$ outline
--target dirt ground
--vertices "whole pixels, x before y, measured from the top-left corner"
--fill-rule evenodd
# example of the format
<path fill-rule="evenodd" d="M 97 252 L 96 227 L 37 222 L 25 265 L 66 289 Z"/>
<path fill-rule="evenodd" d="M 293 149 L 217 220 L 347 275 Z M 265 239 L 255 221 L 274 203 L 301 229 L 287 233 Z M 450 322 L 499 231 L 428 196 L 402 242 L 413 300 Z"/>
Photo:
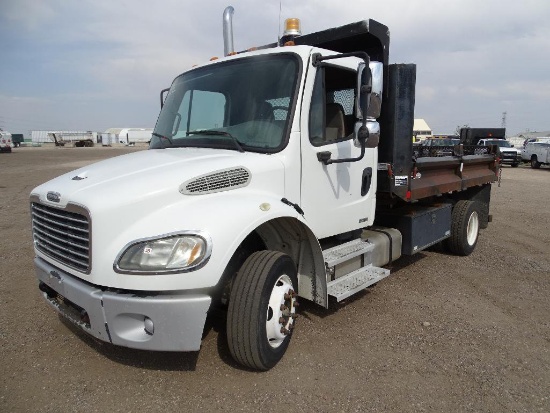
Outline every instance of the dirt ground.
<path fill-rule="evenodd" d="M 240 369 L 229 356 L 221 320 L 210 319 L 200 352 L 179 354 L 145 352 L 98 344 L 62 321 L 40 296 L 34 274 L 28 195 L 35 186 L 58 175 L 97 160 L 139 149 L 135 148 L 17 148 L 10 154 L 0 154 L 0 407 L 1 412 L 112 412 L 205 411 L 320 412 L 550 412 L 550 168 L 504 168 L 501 187 L 492 187 L 492 224 L 481 233 L 477 249 L 468 257 L 454 257 L 430 250 L 399 261 L 392 268 L 393 274 L 374 287 L 325 311 L 302 301 L 301 314 L 290 348 L 281 362 L 269 372 L 259 373 Z"/>

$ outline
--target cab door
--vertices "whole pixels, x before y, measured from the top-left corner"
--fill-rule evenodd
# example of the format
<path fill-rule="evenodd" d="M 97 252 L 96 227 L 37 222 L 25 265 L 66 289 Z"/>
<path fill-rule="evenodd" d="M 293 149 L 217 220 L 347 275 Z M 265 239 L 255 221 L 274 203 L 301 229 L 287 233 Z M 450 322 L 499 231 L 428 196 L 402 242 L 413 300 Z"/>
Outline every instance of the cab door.
<path fill-rule="evenodd" d="M 361 161 L 338 163 L 326 165 L 319 161 L 318 154 L 324 152 L 330 152 L 332 159 L 353 158 L 360 156 L 361 149 L 354 145 L 355 105 L 356 71 L 358 59 L 351 58 L 333 60 L 339 64 L 324 64 L 316 68 L 311 65 L 308 71 L 308 77 L 305 84 L 301 118 L 301 142 L 302 164 L 301 203 L 305 218 L 313 231 L 318 238 L 323 238 L 372 225 L 374 216 L 375 204 L 377 149 L 366 149 L 365 155 Z"/>

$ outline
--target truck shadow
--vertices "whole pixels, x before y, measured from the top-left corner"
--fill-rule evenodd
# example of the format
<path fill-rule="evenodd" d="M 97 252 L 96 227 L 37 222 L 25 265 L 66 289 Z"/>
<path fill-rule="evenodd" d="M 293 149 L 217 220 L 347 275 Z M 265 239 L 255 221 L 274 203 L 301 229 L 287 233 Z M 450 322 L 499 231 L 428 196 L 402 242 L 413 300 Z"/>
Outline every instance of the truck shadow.
<path fill-rule="evenodd" d="M 171 371 L 195 371 L 198 358 L 199 352 L 163 352 L 140 350 L 117 346 L 108 343 L 104 343 L 88 335 L 63 317 L 58 315 L 61 322 L 84 343 L 94 350 L 111 360 L 117 363 L 138 368 L 154 370 Z"/>
<path fill-rule="evenodd" d="M 211 312 L 207 317 L 203 334 L 203 339 L 210 331 L 214 331 L 217 335 L 216 340 L 216 348 L 221 361 L 230 367 L 239 370 L 249 372 L 258 372 L 255 370 L 238 364 L 232 357 L 227 340 L 227 333 L 226 324 L 227 314 L 226 310 L 219 308 Z"/>

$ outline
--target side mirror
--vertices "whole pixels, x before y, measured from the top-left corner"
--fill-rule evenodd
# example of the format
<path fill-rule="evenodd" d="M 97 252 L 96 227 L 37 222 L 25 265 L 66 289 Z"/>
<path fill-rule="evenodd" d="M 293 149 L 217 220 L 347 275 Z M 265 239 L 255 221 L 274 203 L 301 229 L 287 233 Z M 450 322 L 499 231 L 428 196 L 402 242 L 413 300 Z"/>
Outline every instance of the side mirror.
<path fill-rule="evenodd" d="M 161 90 L 160 94 L 160 98 L 161 110 L 164 104 L 165 99 L 165 95 L 170 89 L 171 88 L 168 88 Z"/>
<path fill-rule="evenodd" d="M 375 119 L 379 117 L 381 112 L 383 84 L 383 64 L 380 62 L 373 61 L 369 63 L 370 75 L 370 91 L 367 96 L 361 95 L 361 86 L 367 83 L 365 69 L 366 65 L 363 61 L 358 65 L 357 76 L 357 84 L 356 113 L 358 118 L 362 120 L 364 112 L 362 108 L 364 104 L 363 100 L 366 98 L 368 104 L 367 117 Z"/>
<path fill-rule="evenodd" d="M 370 62 L 368 66 L 362 61 L 358 66 L 357 79 L 356 108 L 356 112 L 358 120 L 355 125 L 354 132 L 354 146 L 364 148 L 374 148 L 378 146 L 380 137 L 380 127 L 375 118 L 380 117 L 383 78 L 382 80 L 383 68 L 383 64 L 376 62 Z M 373 89 L 373 81 L 375 84 L 376 90 Z"/>
<path fill-rule="evenodd" d="M 365 118 L 364 114 L 367 114 L 372 86 L 372 80 L 370 68 L 367 67 L 366 63 L 362 62 L 358 64 L 357 75 L 357 82 L 356 105 L 356 114 L 358 119 L 363 119 Z"/>

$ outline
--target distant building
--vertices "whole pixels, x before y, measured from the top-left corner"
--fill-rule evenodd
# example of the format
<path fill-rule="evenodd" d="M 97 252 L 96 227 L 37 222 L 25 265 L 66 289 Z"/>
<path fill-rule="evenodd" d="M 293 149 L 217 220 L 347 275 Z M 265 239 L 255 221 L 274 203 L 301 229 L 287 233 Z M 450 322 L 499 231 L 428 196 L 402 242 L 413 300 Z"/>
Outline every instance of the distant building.
<path fill-rule="evenodd" d="M 419 142 L 427 138 L 433 137 L 432 136 L 432 130 L 424 119 L 414 119 L 413 134 L 413 142 Z"/>
<path fill-rule="evenodd" d="M 114 137 L 114 142 L 121 144 L 133 144 L 138 143 L 149 142 L 151 139 L 153 128 L 109 128 L 101 135 L 107 134 L 111 137 L 115 136 Z"/>

